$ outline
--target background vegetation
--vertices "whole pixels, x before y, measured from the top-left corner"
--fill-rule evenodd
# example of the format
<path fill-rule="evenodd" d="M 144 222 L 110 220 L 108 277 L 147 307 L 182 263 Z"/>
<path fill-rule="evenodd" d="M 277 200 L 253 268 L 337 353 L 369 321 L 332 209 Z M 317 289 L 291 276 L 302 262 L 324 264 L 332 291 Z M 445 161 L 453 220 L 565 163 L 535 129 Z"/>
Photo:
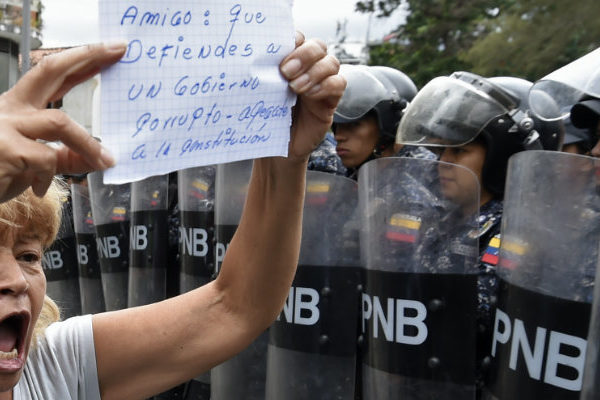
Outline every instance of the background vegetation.
<path fill-rule="evenodd" d="M 600 46 L 600 0 L 369 0 L 356 2 L 356 9 L 361 12 L 373 12 L 379 18 L 385 18 L 399 7 L 405 8 L 408 14 L 405 24 L 397 26 L 393 40 L 370 47 L 370 64 L 391 66 L 406 72 L 420 88 L 435 76 L 446 75 L 459 70 L 466 70 L 485 76 L 507 75 L 520 77 L 533 81 Z"/>

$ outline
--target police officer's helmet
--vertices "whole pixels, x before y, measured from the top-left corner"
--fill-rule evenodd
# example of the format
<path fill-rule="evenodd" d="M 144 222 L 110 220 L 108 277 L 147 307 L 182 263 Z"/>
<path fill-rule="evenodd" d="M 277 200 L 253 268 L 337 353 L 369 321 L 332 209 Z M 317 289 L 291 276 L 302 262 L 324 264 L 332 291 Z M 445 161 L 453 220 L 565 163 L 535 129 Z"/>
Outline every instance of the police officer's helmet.
<path fill-rule="evenodd" d="M 544 121 L 529 113 L 528 92 L 532 83 L 523 79 L 511 77 L 484 78 L 476 74 L 465 72 L 456 72 L 448 77 L 438 77 L 429 82 L 416 96 L 406 110 L 398 131 L 397 142 L 405 144 L 446 147 L 463 145 L 480 138 L 486 146 L 486 158 L 482 172 L 482 185 L 492 194 L 498 197 L 503 195 L 507 166 L 509 157 L 520 151 L 531 149 L 558 150 L 561 145 L 564 129 L 561 121 Z M 547 98 L 548 106 L 553 106 L 552 99 Z"/>
<path fill-rule="evenodd" d="M 596 141 L 592 132 L 589 128 L 583 128 L 576 127 L 573 122 L 571 117 L 567 116 L 563 121 L 564 123 L 565 133 L 563 143 L 563 147 L 569 145 L 577 145 L 581 154 L 585 154 L 589 153 L 594 146 Z"/>
<path fill-rule="evenodd" d="M 414 97 L 417 92 L 416 86 L 408 76 L 400 71 L 389 67 L 377 66 L 342 65 L 340 73 L 347 80 L 347 87 L 335 111 L 333 120 L 334 124 L 333 128 L 335 132 L 335 124 L 356 122 L 371 112 L 375 114 L 378 126 L 381 144 L 392 144 L 396 136 L 398 125 L 402 117 L 402 112 L 406 106 Z"/>

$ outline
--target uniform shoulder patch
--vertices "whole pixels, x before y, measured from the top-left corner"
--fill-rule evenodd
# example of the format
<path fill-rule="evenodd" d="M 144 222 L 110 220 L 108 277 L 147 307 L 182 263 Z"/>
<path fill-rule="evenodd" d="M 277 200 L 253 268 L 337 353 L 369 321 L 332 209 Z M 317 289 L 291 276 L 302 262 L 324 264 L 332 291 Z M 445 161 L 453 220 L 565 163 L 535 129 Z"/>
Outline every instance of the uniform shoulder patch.
<path fill-rule="evenodd" d="M 489 264 L 494 266 L 497 265 L 499 258 L 499 251 L 501 243 L 501 235 L 497 233 L 490 241 L 482 257 L 481 261 L 484 263 Z"/>

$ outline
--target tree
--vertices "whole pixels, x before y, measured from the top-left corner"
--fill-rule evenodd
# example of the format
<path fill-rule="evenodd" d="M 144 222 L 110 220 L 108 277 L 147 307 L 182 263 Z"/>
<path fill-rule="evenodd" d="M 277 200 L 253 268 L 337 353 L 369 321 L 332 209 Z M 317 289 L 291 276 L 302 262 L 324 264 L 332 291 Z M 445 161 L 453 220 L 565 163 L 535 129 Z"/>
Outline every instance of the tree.
<path fill-rule="evenodd" d="M 574 2 L 567 0 L 521 0 L 515 2 L 496 19 L 485 21 L 487 34 L 481 37 L 468 49 L 463 52 L 460 58 L 473 66 L 473 72 L 486 76 L 508 75 L 521 77 L 534 81 L 594 49 L 600 46 L 600 2 L 596 0 L 581 0 Z"/>
<path fill-rule="evenodd" d="M 378 17 L 386 17 L 399 7 L 406 7 L 409 14 L 405 23 L 398 28 L 395 42 L 372 46 L 371 51 L 371 63 L 395 67 L 406 73 L 420 86 L 435 76 L 447 75 L 456 70 L 468 70 L 484 76 L 494 76 L 505 75 L 522 77 L 533 81 L 600 46 L 600 1 L 595 0 L 505 0 L 364 0 L 356 3 L 356 9 L 361 12 L 376 12 Z"/>
<path fill-rule="evenodd" d="M 482 32 L 481 20 L 495 18 L 498 14 L 498 9 L 511 0 L 367 0 L 356 3 L 357 12 L 378 12 L 377 17 L 386 17 L 399 7 L 406 7 L 408 15 L 405 24 L 398 27 L 395 43 L 386 43 L 371 47 L 371 64 L 388 65 L 401 70 L 411 77 L 419 87 L 436 76 L 447 75 L 458 70 L 471 70 L 471 62 L 465 58 L 459 58 L 472 44 Z"/>

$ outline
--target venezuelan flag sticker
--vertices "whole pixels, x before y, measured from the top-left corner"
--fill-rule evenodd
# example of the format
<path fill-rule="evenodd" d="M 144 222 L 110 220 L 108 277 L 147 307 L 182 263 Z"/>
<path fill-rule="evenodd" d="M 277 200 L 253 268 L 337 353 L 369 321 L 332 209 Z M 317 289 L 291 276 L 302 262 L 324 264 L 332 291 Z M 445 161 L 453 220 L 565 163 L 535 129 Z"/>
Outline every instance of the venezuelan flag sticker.
<path fill-rule="evenodd" d="M 207 195 L 209 187 L 207 183 L 204 181 L 199 179 L 195 179 L 192 183 L 192 187 L 190 191 L 190 194 L 194 197 L 198 199 L 203 200 L 207 198 Z"/>
<path fill-rule="evenodd" d="M 392 215 L 389 221 L 386 233 L 386 238 L 392 241 L 398 242 L 415 243 L 421 226 L 421 218 L 404 214 L 397 213 Z"/>
<path fill-rule="evenodd" d="M 126 209 L 123 207 L 114 207 L 112 211 L 112 215 L 111 219 L 114 221 L 125 221 L 126 215 Z"/>
<path fill-rule="evenodd" d="M 327 203 L 328 194 L 330 190 L 330 185 L 327 183 L 312 182 L 307 185 L 307 194 L 306 199 L 307 203 L 314 205 L 321 205 Z"/>

